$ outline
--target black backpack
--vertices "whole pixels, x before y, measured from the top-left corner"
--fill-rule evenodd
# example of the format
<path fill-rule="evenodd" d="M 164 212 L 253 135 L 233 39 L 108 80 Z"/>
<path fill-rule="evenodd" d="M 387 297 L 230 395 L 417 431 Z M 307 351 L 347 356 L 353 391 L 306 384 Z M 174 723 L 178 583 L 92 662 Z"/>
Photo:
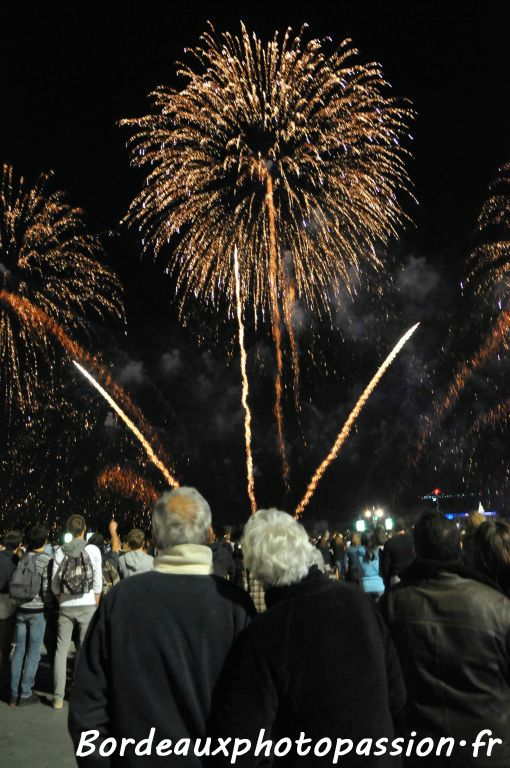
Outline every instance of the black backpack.
<path fill-rule="evenodd" d="M 93 569 L 91 559 L 84 547 L 79 554 L 75 557 L 65 554 L 61 567 L 60 578 L 64 593 L 75 595 L 82 595 L 89 592 L 92 588 L 93 584 Z"/>
<path fill-rule="evenodd" d="M 102 572 L 103 580 L 102 595 L 105 596 L 111 588 L 120 581 L 120 577 L 118 572 L 116 568 L 112 562 L 108 559 L 104 559 L 102 565 Z"/>
<path fill-rule="evenodd" d="M 16 603 L 20 605 L 31 601 L 40 594 L 42 586 L 42 579 L 36 565 L 37 556 L 26 554 L 20 561 L 12 574 L 9 585 L 9 594 L 11 599 Z"/>

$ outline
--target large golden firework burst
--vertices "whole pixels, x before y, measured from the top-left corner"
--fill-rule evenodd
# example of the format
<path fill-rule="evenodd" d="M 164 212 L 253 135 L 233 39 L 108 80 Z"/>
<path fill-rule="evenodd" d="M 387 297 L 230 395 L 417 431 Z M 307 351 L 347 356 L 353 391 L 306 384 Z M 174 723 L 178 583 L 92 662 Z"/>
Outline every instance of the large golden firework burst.
<path fill-rule="evenodd" d="M 478 229 L 482 235 L 484 241 L 473 250 L 470 258 L 468 280 L 475 284 L 477 291 L 488 294 L 495 291 L 500 300 L 510 300 L 510 162 L 500 168 L 496 177 L 489 187 L 489 194 L 482 207 L 478 220 Z"/>
<path fill-rule="evenodd" d="M 343 284 L 350 288 L 362 262 L 382 265 L 375 247 L 394 235 L 405 216 L 396 193 L 410 188 L 404 145 L 412 112 L 406 104 L 386 95 L 386 84 L 378 63 L 352 63 L 357 52 L 348 39 L 328 55 L 328 40 L 303 41 L 303 29 L 295 36 L 290 29 L 265 44 L 242 25 L 240 35 L 217 34 L 211 25 L 191 53 L 192 65 L 179 64 L 178 74 L 185 82 L 180 90 L 160 85 L 150 96 L 154 112 L 143 117 L 120 121 L 134 130 L 129 142 L 132 164 L 147 169 L 146 183 L 130 207 L 126 219 L 143 233 L 144 247 L 158 253 L 164 246 L 173 246 L 170 266 L 175 275 L 183 311 L 198 299 L 214 303 L 223 295 L 235 306 L 234 253 L 237 249 L 243 305 L 252 301 L 256 315 L 266 310 L 271 320 L 277 360 L 276 411 L 282 450 L 281 410 L 282 326 L 287 329 L 296 383 L 298 378 L 298 352 L 293 330 L 293 302 L 297 300 L 316 313 L 328 312 L 335 291 Z"/>
<path fill-rule="evenodd" d="M 63 192 L 49 190 L 50 174 L 42 174 L 32 188 L 27 186 L 22 178 L 16 179 L 11 165 L 4 165 L 0 188 L 0 288 L 6 300 L 0 302 L 0 383 L 4 390 L 7 407 L 16 402 L 22 408 L 33 405 L 40 362 L 51 358 L 52 339 L 42 325 L 38 328 L 24 322 L 7 299 L 21 300 L 69 331 L 85 330 L 91 316 L 102 318 L 106 315 L 124 317 L 120 283 L 112 272 L 97 259 L 103 253 L 98 240 L 86 232 L 82 211 L 69 205 Z"/>

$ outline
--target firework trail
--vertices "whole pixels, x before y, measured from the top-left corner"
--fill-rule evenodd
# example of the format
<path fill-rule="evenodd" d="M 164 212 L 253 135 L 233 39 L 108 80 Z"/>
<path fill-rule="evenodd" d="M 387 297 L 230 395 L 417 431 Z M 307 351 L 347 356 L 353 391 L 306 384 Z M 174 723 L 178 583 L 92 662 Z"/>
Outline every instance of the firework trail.
<path fill-rule="evenodd" d="M 96 481 L 98 488 L 103 489 L 111 489 L 128 498 L 134 498 L 146 507 L 151 508 L 155 503 L 160 494 L 147 480 L 140 475 L 129 469 L 124 469 L 118 465 L 104 469 L 99 475 Z"/>
<path fill-rule="evenodd" d="M 200 45 L 190 52 L 195 66 L 179 65 L 178 74 L 185 82 L 180 91 L 160 85 L 151 95 L 154 113 L 120 122 L 134 130 L 129 143 L 132 165 L 148 169 L 142 190 L 132 203 L 125 220 L 142 232 L 144 248 L 157 254 L 172 244 L 170 268 L 175 273 L 181 309 L 195 308 L 197 298 L 216 307 L 224 295 L 233 306 L 236 288 L 232 279 L 231 254 L 237 248 L 244 300 L 252 302 L 255 314 L 270 317 L 276 357 L 275 411 L 284 476 L 288 484 L 282 408 L 282 381 L 283 369 L 280 300 L 284 308 L 283 319 L 292 346 L 291 306 L 281 256 L 288 252 L 295 278 L 295 293 L 308 310 L 331 316 L 331 286 L 338 286 L 335 304 L 344 285 L 350 294 L 363 262 L 382 267 L 374 244 L 386 245 L 406 218 L 396 192 L 409 193 L 410 183 L 404 162 L 408 154 L 404 147 L 412 112 L 407 105 L 385 95 L 387 86 L 378 63 L 354 64 L 351 59 L 358 53 L 346 39 L 329 55 L 329 41 L 316 39 L 306 42 L 288 29 L 281 40 L 277 33 L 267 45 L 241 25 L 240 35 L 216 34 L 212 27 L 202 36 Z M 292 349 L 294 371 L 298 368 L 297 348 Z"/>
<path fill-rule="evenodd" d="M 361 395 L 337 437 L 335 442 L 331 450 L 327 456 L 319 466 L 313 476 L 301 501 L 297 507 L 295 513 L 296 518 L 300 517 L 316 489 L 318 483 L 331 463 L 336 459 L 341 448 L 348 436 L 354 424 L 365 404 L 377 386 L 380 380 L 419 325 L 418 322 L 404 334 L 384 361 L 370 382 Z"/>
<path fill-rule="evenodd" d="M 277 424 L 278 440 L 284 480 L 287 491 L 290 490 L 289 483 L 290 472 L 287 458 L 283 426 L 283 415 L 281 402 L 282 396 L 282 376 L 283 364 L 281 340 L 281 321 L 278 297 L 278 248 L 276 232 L 273 186 L 271 174 L 265 165 L 261 164 L 259 174 L 261 179 L 265 178 L 266 183 L 265 206 L 268 218 L 269 240 L 269 288 L 272 322 L 273 337 L 275 344 L 275 352 L 277 367 L 275 385 L 275 393 L 276 393 L 274 410 Z"/>
<path fill-rule="evenodd" d="M 468 380 L 476 370 L 480 368 L 502 347 L 507 349 L 509 345 L 508 334 L 510 327 L 510 309 L 505 309 L 500 314 L 491 332 L 477 352 L 470 360 L 461 364 L 442 401 L 434 406 L 434 414 L 425 420 L 420 440 L 417 446 L 414 462 L 418 462 L 432 434 L 439 426 L 457 402 Z"/>
<path fill-rule="evenodd" d="M 25 185 L 23 178 L 16 179 L 11 165 L 4 165 L 0 181 L 0 289 L 31 303 L 60 325 L 73 330 L 87 331 L 85 314 L 91 312 L 102 319 L 107 315 L 123 319 L 124 315 L 121 297 L 122 289 L 115 275 L 96 258 L 103 254 L 98 240 L 86 232 L 82 210 L 69 205 L 62 191 L 49 191 L 51 174 L 42 174 L 32 188 Z M 48 344 L 45 334 L 34 335 L 9 311 L 10 306 L 4 302 L 0 307 L 0 383 L 4 390 L 6 403 L 10 408 L 15 402 L 22 409 L 34 406 L 40 359 L 48 360 Z"/>
<path fill-rule="evenodd" d="M 172 487 L 178 487 L 178 483 L 155 453 L 152 447 L 135 424 L 108 393 L 94 378 L 88 371 L 75 360 L 71 361 L 84 377 L 92 384 L 118 415 L 128 428 L 140 442 L 149 460 L 158 468 L 168 484 Z"/>
<path fill-rule="evenodd" d="M 24 328 L 28 329 L 31 335 L 46 339 L 49 335 L 54 338 L 71 358 L 77 358 L 92 368 L 104 385 L 111 391 L 126 410 L 141 424 L 146 435 L 160 456 L 165 456 L 165 451 L 151 428 L 147 423 L 140 411 L 121 387 L 115 383 L 108 372 L 85 350 L 68 336 L 66 332 L 47 314 L 24 298 L 6 291 L 0 291 L 0 306 L 5 305 L 16 313 Z M 169 471 L 165 468 L 166 475 L 171 478 Z M 172 485 L 178 484 L 172 477 Z M 159 463 L 164 466 L 162 461 L 158 459 Z"/>
<path fill-rule="evenodd" d="M 238 325 L 238 333 L 240 352 L 242 383 L 242 403 L 245 414 L 244 424 L 245 430 L 247 477 L 247 484 L 248 494 L 250 501 L 252 515 L 256 510 L 256 503 L 254 487 L 253 462 L 251 448 L 251 414 L 248 403 L 248 396 L 249 392 L 248 379 L 246 369 L 246 352 L 244 344 L 244 328 L 242 318 L 242 310 L 241 289 L 237 253 L 234 248 L 234 265 L 236 296 L 236 305 Z"/>
<path fill-rule="evenodd" d="M 292 310 L 296 296 L 294 283 L 291 278 L 286 277 L 286 284 L 287 288 L 284 296 L 283 307 L 285 324 L 288 331 L 292 360 L 294 402 L 296 411 L 300 410 L 299 394 L 300 386 L 299 353 L 292 323 Z"/>

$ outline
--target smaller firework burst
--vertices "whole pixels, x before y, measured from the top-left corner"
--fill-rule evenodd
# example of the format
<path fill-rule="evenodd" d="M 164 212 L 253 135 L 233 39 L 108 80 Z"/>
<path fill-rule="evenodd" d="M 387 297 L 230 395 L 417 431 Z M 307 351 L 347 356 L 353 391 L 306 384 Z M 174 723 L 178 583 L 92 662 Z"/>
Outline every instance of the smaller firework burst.
<path fill-rule="evenodd" d="M 488 296 L 494 296 L 500 302 L 506 302 L 510 297 L 510 162 L 499 168 L 497 176 L 489 188 L 489 195 L 482 208 L 478 221 L 478 229 L 483 239 L 482 243 L 476 247 L 470 257 L 467 281 L 475 286 L 478 293 Z"/>
<path fill-rule="evenodd" d="M 82 210 L 69 205 L 63 192 L 50 190 L 50 174 L 42 174 L 34 186 L 28 187 L 22 178 L 16 181 L 12 167 L 4 165 L 0 185 L 0 289 L 31 304 L 69 332 L 88 330 L 88 318 L 124 317 L 120 283 L 111 271 L 97 259 L 103 254 L 99 241 L 85 230 Z M 9 408 L 15 403 L 22 408 L 33 407 L 40 368 L 51 358 L 51 342 L 44 333 L 33 334 L 33 327 L 27 326 L 5 301 L 0 306 L 0 385 L 4 391 L 6 404 Z"/>
<path fill-rule="evenodd" d="M 146 513 L 150 512 L 160 494 L 156 488 L 141 475 L 128 468 L 123 468 L 117 465 L 102 470 L 99 474 L 96 481 L 97 487 L 101 490 L 111 490 L 127 498 L 132 498 L 139 502 Z"/>

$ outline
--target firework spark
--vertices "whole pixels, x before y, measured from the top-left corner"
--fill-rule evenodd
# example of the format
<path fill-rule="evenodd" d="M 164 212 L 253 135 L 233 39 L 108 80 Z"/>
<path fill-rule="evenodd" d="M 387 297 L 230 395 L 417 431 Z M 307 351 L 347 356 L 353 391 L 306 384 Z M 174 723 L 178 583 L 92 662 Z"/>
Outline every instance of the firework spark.
<path fill-rule="evenodd" d="M 242 383 L 242 403 L 245 414 L 244 424 L 245 430 L 247 477 L 247 484 L 248 494 L 250 501 L 252 515 L 256 510 L 256 502 L 254 488 L 253 461 L 251 447 L 251 414 L 248 402 L 249 386 L 246 368 L 246 352 L 244 342 L 244 327 L 242 317 L 242 308 L 241 289 L 237 253 L 234 248 L 234 267 L 236 298 L 236 306 L 238 326 L 238 333 L 240 352 Z"/>
<path fill-rule="evenodd" d="M 102 252 L 99 242 L 85 231 L 82 210 L 68 206 L 63 191 L 48 192 L 50 174 L 42 175 L 33 187 L 27 187 L 22 178 L 16 181 L 12 167 L 4 165 L 0 185 L 0 288 L 29 302 L 66 329 L 74 331 L 87 329 L 86 314 L 91 313 L 101 318 L 108 316 L 123 317 L 120 282 L 97 258 Z M 41 359 L 47 360 L 49 351 L 48 338 L 43 334 L 35 335 L 9 311 L 9 306 L 4 302 L 0 307 L 0 383 L 5 393 L 5 401 L 9 407 L 16 402 L 22 409 L 33 406 Z"/>
<path fill-rule="evenodd" d="M 283 254 L 291 262 L 296 294 L 308 310 L 331 315 L 330 298 L 345 285 L 350 291 L 363 263 L 381 267 L 375 244 L 386 244 L 406 218 L 395 192 L 409 192 L 410 182 L 404 163 L 407 153 L 400 142 L 407 134 L 412 112 L 406 105 L 385 95 L 386 85 L 379 64 L 357 64 L 350 61 L 357 52 L 346 39 L 331 55 L 326 52 L 327 40 L 313 39 L 307 42 L 289 30 L 265 44 L 242 25 L 238 37 L 227 32 L 217 36 L 212 26 L 202 37 L 200 46 L 190 52 L 196 66 L 179 65 L 178 73 L 185 83 L 180 91 L 161 85 L 151 95 L 155 113 L 121 122 L 134 130 L 129 143 L 132 165 L 148 168 L 144 188 L 131 204 L 126 220 L 143 232 L 144 247 L 158 253 L 170 244 L 173 248 L 170 267 L 174 272 L 183 313 L 199 299 L 216 306 L 223 295 L 233 305 L 236 295 L 231 272 L 231 253 L 237 248 L 245 300 L 250 296 L 256 317 L 269 315 L 276 352 L 276 387 L 275 410 L 284 474 L 288 478 L 283 432 L 281 303 L 291 346 L 294 342 Z M 297 369 L 297 352 L 292 348 L 293 366 Z"/>
<path fill-rule="evenodd" d="M 96 481 L 98 488 L 105 490 L 111 489 L 128 498 L 134 498 L 142 504 L 147 509 L 152 508 L 160 494 L 154 486 L 143 477 L 130 469 L 125 469 L 117 465 L 105 469 L 99 474 Z"/>
<path fill-rule="evenodd" d="M 380 380 L 419 325 L 419 322 L 408 330 L 401 338 L 379 368 L 370 382 L 361 395 L 338 435 L 334 444 L 329 453 L 317 469 L 312 478 L 301 501 L 298 505 L 295 512 L 295 517 L 298 518 L 302 515 L 304 509 L 307 505 L 316 489 L 318 483 L 331 463 L 336 459 L 340 450 L 347 438 L 354 424 L 365 404 L 377 386 Z"/>
<path fill-rule="evenodd" d="M 495 406 L 487 412 L 478 416 L 469 430 L 469 434 L 479 434 L 483 428 L 489 426 L 496 427 L 510 420 L 510 398 L 508 398 Z"/>
<path fill-rule="evenodd" d="M 146 437 L 144 437 L 145 443 L 150 442 L 152 452 L 160 457 L 165 456 L 164 450 L 151 427 L 146 421 L 140 411 L 121 387 L 114 382 L 110 375 L 100 363 L 78 344 L 68 336 L 66 332 L 50 317 L 42 310 L 32 305 L 27 299 L 5 291 L 0 291 L 0 307 L 7 306 L 17 317 L 30 336 L 36 340 L 52 337 L 71 358 L 77 358 L 92 368 L 103 384 L 114 394 L 116 399 L 133 417 L 142 427 Z M 164 465 L 159 457 L 158 461 L 163 467 Z M 171 477 L 169 471 L 165 468 L 165 472 Z"/>
<path fill-rule="evenodd" d="M 135 424 L 110 395 L 88 371 L 75 360 L 71 361 L 84 377 L 92 384 L 118 415 L 128 428 L 139 441 L 150 461 L 158 468 L 168 484 L 172 487 L 178 487 L 179 484 L 156 454 L 150 444 Z"/>

